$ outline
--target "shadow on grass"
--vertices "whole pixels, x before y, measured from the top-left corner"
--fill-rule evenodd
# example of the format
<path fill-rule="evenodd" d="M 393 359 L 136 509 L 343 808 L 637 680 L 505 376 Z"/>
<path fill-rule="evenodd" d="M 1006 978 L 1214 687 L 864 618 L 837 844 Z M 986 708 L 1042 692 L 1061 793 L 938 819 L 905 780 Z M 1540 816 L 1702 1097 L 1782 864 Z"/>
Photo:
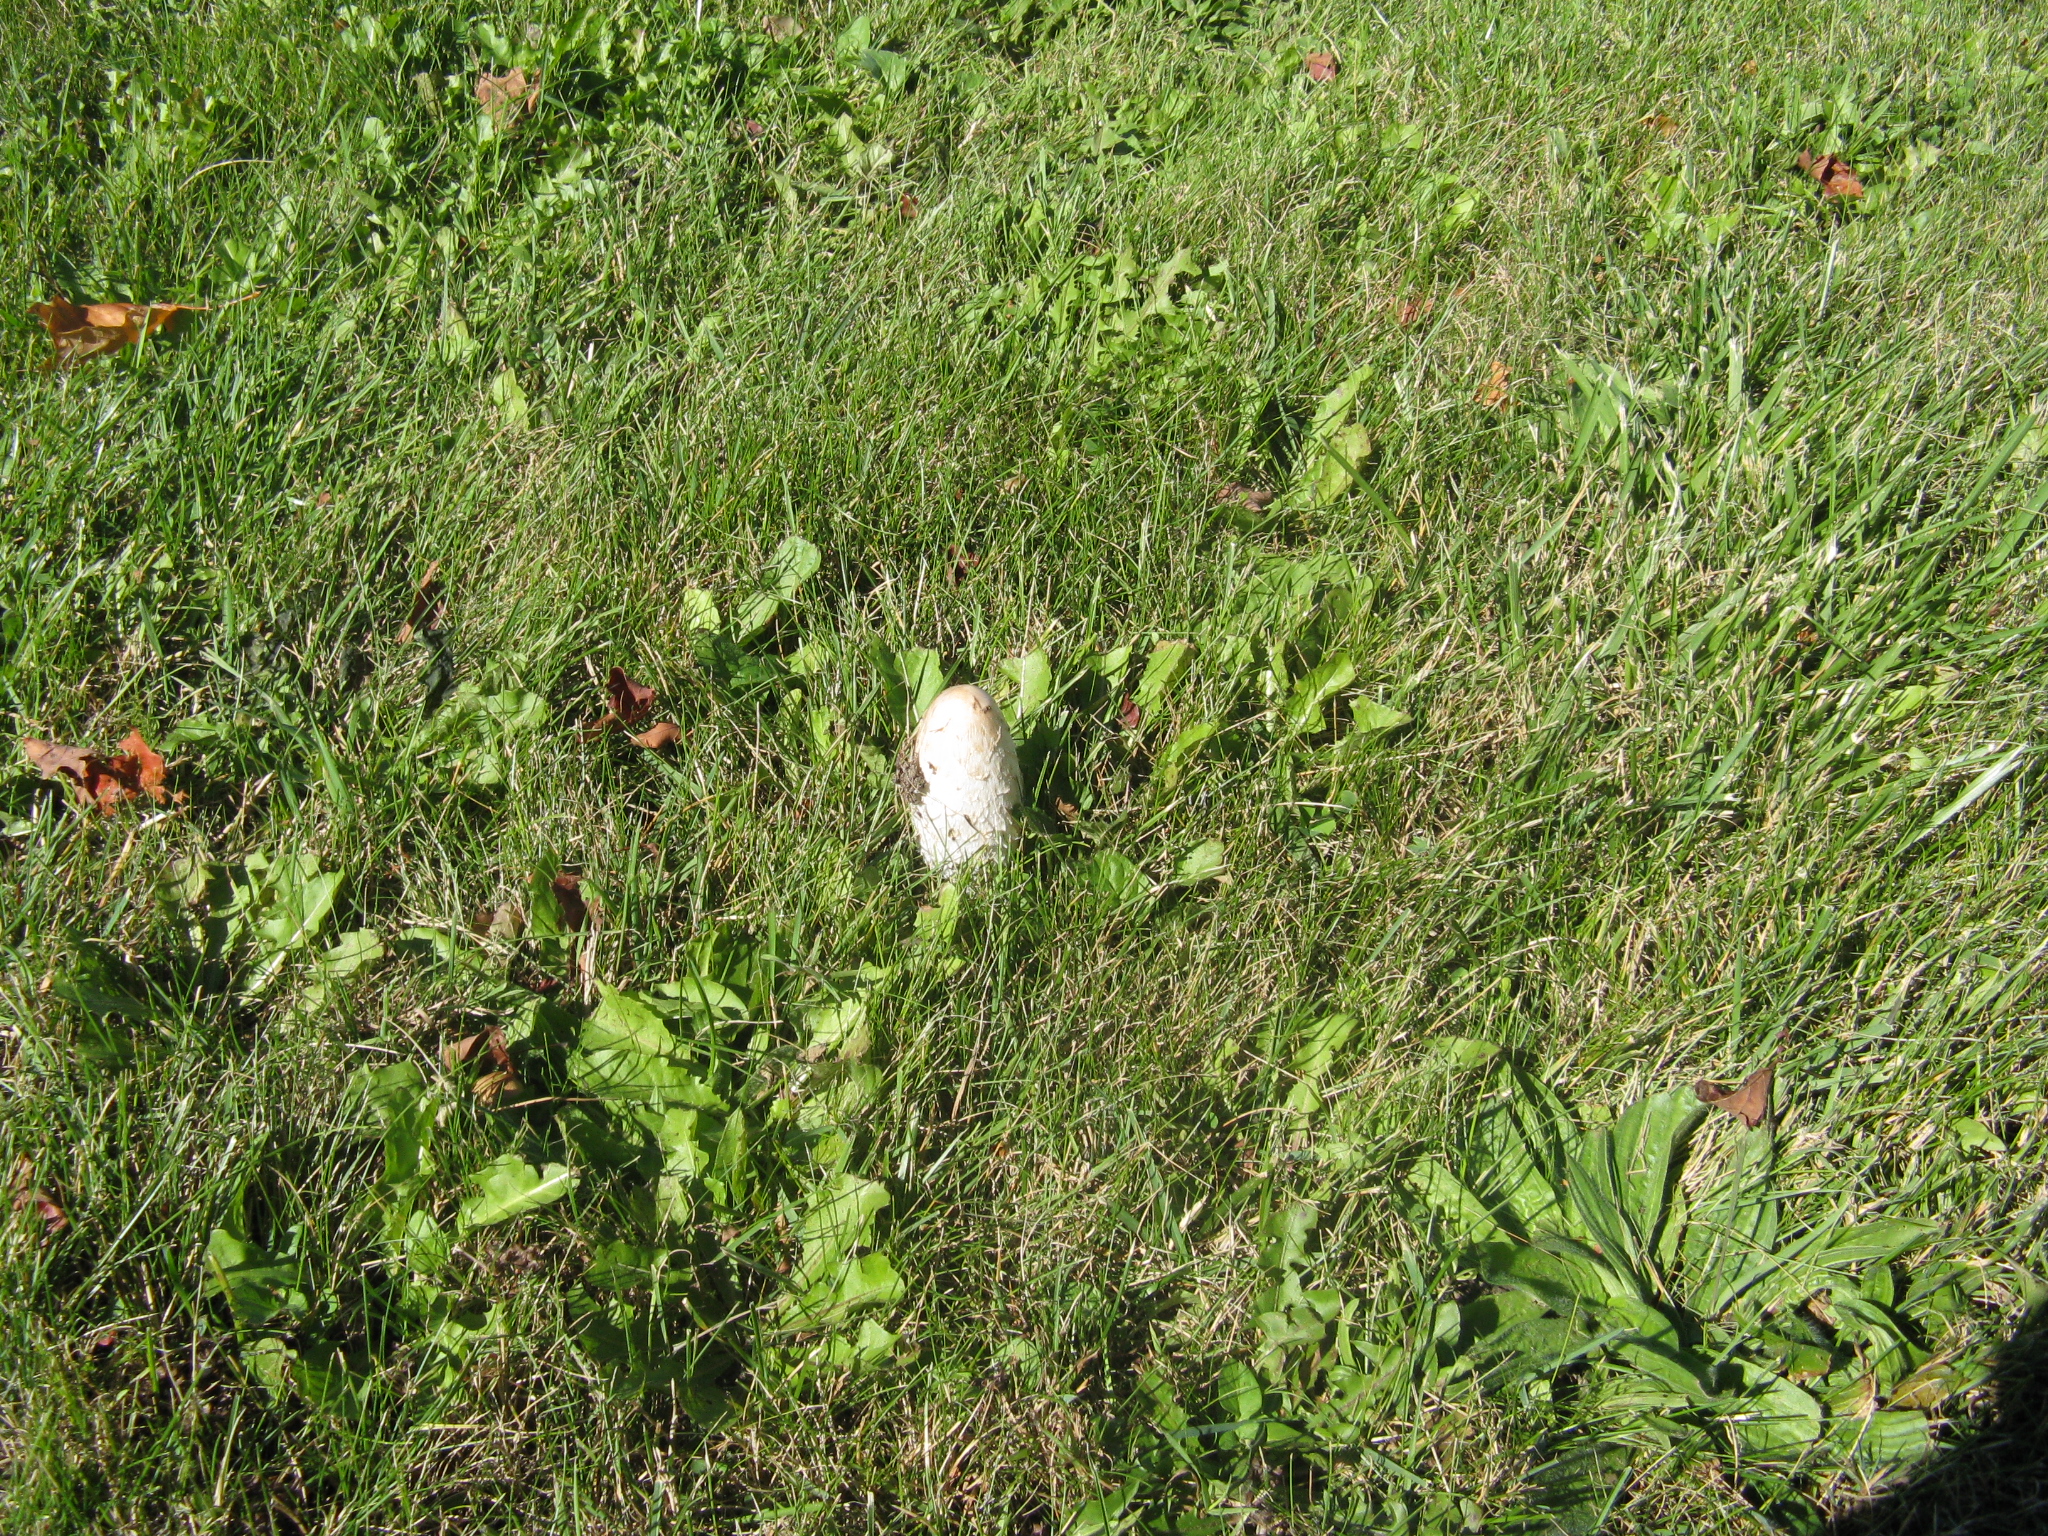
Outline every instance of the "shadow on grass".
<path fill-rule="evenodd" d="M 2048 1531 L 2048 1307 L 2035 1307 L 1996 1357 L 1987 1401 L 1979 1412 L 1957 1425 L 1956 1436 L 1897 1488 L 1842 1516 L 1828 1527 L 1830 1536 L 2017 1536 L 2021 1533 Z"/>

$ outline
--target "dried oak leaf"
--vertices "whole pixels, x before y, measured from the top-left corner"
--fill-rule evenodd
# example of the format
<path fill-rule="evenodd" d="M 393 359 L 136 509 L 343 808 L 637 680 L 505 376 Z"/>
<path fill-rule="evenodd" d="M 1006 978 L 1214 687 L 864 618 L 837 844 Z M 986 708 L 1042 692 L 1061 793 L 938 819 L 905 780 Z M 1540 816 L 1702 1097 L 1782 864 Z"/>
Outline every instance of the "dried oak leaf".
<path fill-rule="evenodd" d="M 442 562 L 435 560 L 430 562 L 416 589 L 410 615 L 398 633 L 397 642 L 402 645 L 410 642 L 417 631 L 438 629 L 446 615 L 447 603 L 438 575 Z"/>
<path fill-rule="evenodd" d="M 682 736 L 680 729 L 674 722 L 661 721 L 655 724 L 645 732 L 628 737 L 637 745 L 650 750 L 661 751 L 673 746 Z"/>
<path fill-rule="evenodd" d="M 96 356 L 107 355 L 166 329 L 181 312 L 203 310 L 208 306 L 167 304 L 131 304 L 109 303 L 77 305 L 58 292 L 47 301 L 30 307 L 30 312 L 43 322 L 55 350 L 46 367 L 74 366 Z"/>
<path fill-rule="evenodd" d="M 163 785 L 165 767 L 163 759 L 149 748 L 139 732 L 132 732 L 121 744 L 124 751 L 110 758 L 79 748 L 28 738 L 21 740 L 25 756 L 43 777 L 67 783 L 83 803 L 98 804 L 104 813 L 111 814 L 122 804 L 146 793 L 159 804 L 167 798 Z"/>
<path fill-rule="evenodd" d="M 1816 178 L 1823 198 L 1860 197 L 1864 194 L 1864 186 L 1848 164 L 1832 153 L 1817 157 L 1802 149 L 1797 158 L 1798 167 Z"/>
<path fill-rule="evenodd" d="M 1508 384 L 1511 376 L 1507 366 L 1501 359 L 1494 359 L 1490 366 L 1488 378 L 1475 395 L 1477 402 L 1490 408 L 1503 409 L 1509 402 Z"/>
<path fill-rule="evenodd" d="M 532 109 L 539 95 L 540 81 L 538 74 L 529 80 L 522 66 L 500 75 L 479 74 L 474 88 L 477 100 L 496 128 L 503 131 L 514 125 L 520 116 Z"/>
<path fill-rule="evenodd" d="M 1334 80 L 1338 72 L 1338 61 L 1334 52 L 1310 52 L 1304 59 L 1304 69 L 1310 79 L 1315 82 L 1322 83 Z"/>
<path fill-rule="evenodd" d="M 168 798 L 164 786 L 166 767 L 165 760 L 150 747 L 139 731 L 132 731 L 120 742 L 121 755 L 111 760 L 114 769 L 157 803 L 162 803 Z"/>

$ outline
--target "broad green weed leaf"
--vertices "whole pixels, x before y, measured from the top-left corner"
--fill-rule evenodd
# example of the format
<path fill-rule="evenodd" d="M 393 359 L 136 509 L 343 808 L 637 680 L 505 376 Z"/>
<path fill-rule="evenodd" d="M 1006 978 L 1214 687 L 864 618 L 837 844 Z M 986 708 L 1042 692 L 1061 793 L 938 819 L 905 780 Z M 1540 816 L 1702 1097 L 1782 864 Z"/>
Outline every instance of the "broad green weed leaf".
<path fill-rule="evenodd" d="M 816 1060 L 828 1054 L 837 1054 L 841 1059 L 853 1060 L 865 1054 L 871 1041 L 871 1032 L 867 1026 L 867 1004 L 859 998 L 848 998 L 829 1005 L 807 1010 L 803 1017 L 810 1036 L 805 1052 L 807 1059 Z"/>
<path fill-rule="evenodd" d="M 335 905 L 342 877 L 338 872 L 314 873 L 308 859 L 301 859 L 295 867 L 281 864 L 271 883 L 278 894 L 269 914 L 257 927 L 258 936 L 275 952 L 289 952 L 307 944 L 317 935 Z"/>
<path fill-rule="evenodd" d="M 1562 1238 L 1546 1237 L 1540 1245 L 1514 1240 L 1503 1234 L 1498 1239 L 1482 1242 L 1475 1253 L 1476 1268 L 1489 1282 L 1526 1292 L 1562 1315 L 1602 1315 L 1614 1292 L 1614 1283 L 1592 1252 Z M 1465 1216 L 1477 1233 L 1498 1232 L 1483 1206 L 1474 1199 Z"/>
<path fill-rule="evenodd" d="M 1940 1228 L 1931 1223 L 1901 1218 L 1882 1218 L 1846 1228 L 1833 1235 L 1811 1256 L 1815 1262 L 1831 1268 L 1844 1268 L 1889 1263 L 1903 1254 L 1926 1244 L 1938 1235 Z"/>
<path fill-rule="evenodd" d="M 1318 402 L 1307 439 L 1314 444 L 1324 444 L 1349 419 L 1361 387 L 1374 374 L 1373 366 L 1369 363 L 1359 365 Z"/>
<path fill-rule="evenodd" d="M 581 1048 L 570 1053 L 565 1064 L 572 1083 L 582 1092 L 599 1099 L 680 1105 L 721 1110 L 725 1104 L 700 1078 L 668 1057 L 630 1050 Z"/>
<path fill-rule="evenodd" d="M 1282 711 L 1283 721 L 1287 729 L 1298 734 L 1314 734 L 1326 726 L 1326 706 L 1331 699 L 1352 683 L 1357 674 L 1355 662 L 1347 655 L 1340 654 L 1324 661 L 1302 677 L 1290 693 Z"/>
<path fill-rule="evenodd" d="M 1285 1103 L 1295 1117 L 1306 1117 L 1323 1106 L 1321 1084 L 1356 1027 L 1356 1017 L 1347 1013 L 1333 1013 L 1314 1020 L 1303 1028 L 1292 1062 L 1296 1080 Z"/>
<path fill-rule="evenodd" d="M 51 984 L 50 993 L 95 1014 L 113 1014 L 146 1023 L 152 1016 L 152 1008 L 138 995 L 139 989 L 131 984 L 122 966 L 95 948 L 85 946 L 80 952 L 67 974 Z"/>
<path fill-rule="evenodd" d="M 1501 1228 L 1484 1202 L 1475 1195 L 1443 1164 L 1433 1159 L 1422 1159 L 1413 1167 L 1410 1176 L 1423 1202 L 1443 1223 L 1442 1238 L 1447 1247 L 1456 1248 L 1472 1242 L 1492 1242 L 1511 1236 Z"/>
<path fill-rule="evenodd" d="M 1222 876 L 1227 870 L 1227 851 L 1223 842 L 1211 840 L 1198 844 L 1176 864 L 1173 883 L 1185 886 L 1197 885 Z"/>
<path fill-rule="evenodd" d="M 946 684 L 946 672 L 938 651 L 920 648 L 884 653 L 883 684 L 893 724 L 905 732 L 914 727 Z"/>
<path fill-rule="evenodd" d="M 711 593 L 699 588 L 687 588 L 678 599 L 677 623 L 681 630 L 690 634 L 718 631 L 722 621 L 716 601 Z"/>
<path fill-rule="evenodd" d="M 885 1254 L 871 1253 L 843 1261 L 836 1272 L 796 1297 L 786 1320 L 793 1327 L 832 1327 L 857 1311 L 891 1306 L 901 1299 L 904 1284 Z"/>
<path fill-rule="evenodd" d="M 1154 778 L 1162 788 L 1169 791 L 1176 787 L 1187 769 L 1199 755 L 1204 746 L 1223 729 L 1218 722 L 1204 721 L 1185 728 L 1160 753 L 1155 762 Z"/>
<path fill-rule="evenodd" d="M 1169 694 L 1189 672 L 1195 659 L 1195 647 L 1187 641 L 1168 640 L 1159 642 L 1150 653 L 1133 694 L 1136 703 L 1148 717 L 1161 707 Z"/>
<path fill-rule="evenodd" d="M 1056 698 L 1052 668 L 1045 652 L 1039 648 L 1019 657 L 1005 659 L 1001 665 L 1004 672 L 1016 681 L 1018 690 L 1013 702 L 1010 722 L 1014 727 L 1034 717 Z"/>
<path fill-rule="evenodd" d="M 1502 1048 L 1496 1043 L 1455 1035 L 1442 1035 L 1431 1038 L 1430 1044 L 1446 1064 L 1454 1069 L 1465 1070 L 1489 1065 L 1498 1057 Z"/>
<path fill-rule="evenodd" d="M 258 1328 L 283 1312 L 304 1313 L 309 1305 L 297 1262 L 272 1256 L 267 1250 L 222 1226 L 212 1229 L 207 1248 L 207 1274 L 212 1287 L 226 1298 L 238 1324 Z"/>
<path fill-rule="evenodd" d="M 1406 712 L 1387 705 L 1364 699 L 1355 699 L 1351 706 L 1353 728 L 1349 739 L 1365 744 L 1370 744 L 1392 731 L 1411 723 L 1412 717 Z"/>
<path fill-rule="evenodd" d="M 1260 1245 L 1258 1261 L 1260 1267 L 1276 1274 L 1289 1273 L 1303 1262 L 1320 1213 L 1316 1205 L 1309 1201 L 1292 1200 L 1274 1207 L 1260 1223 L 1256 1236 Z"/>
<path fill-rule="evenodd" d="M 675 1050 L 677 1042 L 659 1015 L 642 999 L 599 982 L 600 1002 L 583 1026 L 580 1043 L 586 1051 L 603 1049 L 636 1051 L 653 1057 Z"/>
<path fill-rule="evenodd" d="M 1120 853 L 1104 850 L 1093 855 L 1081 868 L 1084 888 L 1117 909 L 1136 909 L 1149 904 L 1151 897 L 1150 885 L 1133 861 Z"/>
<path fill-rule="evenodd" d="M 866 1242 L 876 1216 L 891 1204 L 886 1186 L 848 1174 L 840 1174 L 825 1182 L 813 1195 L 800 1225 L 801 1257 L 797 1272 L 798 1282 L 806 1288 L 826 1278 L 854 1248 Z"/>
<path fill-rule="evenodd" d="M 734 640 L 743 642 L 758 634 L 772 622 L 783 603 L 794 597 L 800 588 L 820 567 L 821 557 L 817 547 L 799 535 L 790 535 L 784 539 L 770 557 L 761 577 L 763 589 L 735 614 L 732 633 Z"/>
<path fill-rule="evenodd" d="M 358 929 L 340 935 L 336 943 L 320 955 L 318 965 L 324 977 L 335 979 L 348 976 L 384 957 L 385 951 L 374 930 Z"/>
<path fill-rule="evenodd" d="M 400 1246 L 402 1259 L 413 1272 L 432 1277 L 443 1270 L 452 1254 L 452 1240 L 426 1211 L 416 1210 L 409 1213 L 403 1228 Z"/>
<path fill-rule="evenodd" d="M 457 1217 L 457 1231 L 462 1234 L 515 1218 L 558 1200 L 575 1188 L 579 1178 L 564 1165 L 552 1163 L 537 1167 L 515 1153 L 507 1153 L 491 1161 L 469 1177 L 476 1193 L 461 1203 Z"/>
<path fill-rule="evenodd" d="M 1321 446 L 1312 484 L 1315 502 L 1320 505 L 1328 505 L 1339 500 L 1357 484 L 1374 447 L 1373 438 L 1365 427 L 1354 424 L 1337 428 Z"/>

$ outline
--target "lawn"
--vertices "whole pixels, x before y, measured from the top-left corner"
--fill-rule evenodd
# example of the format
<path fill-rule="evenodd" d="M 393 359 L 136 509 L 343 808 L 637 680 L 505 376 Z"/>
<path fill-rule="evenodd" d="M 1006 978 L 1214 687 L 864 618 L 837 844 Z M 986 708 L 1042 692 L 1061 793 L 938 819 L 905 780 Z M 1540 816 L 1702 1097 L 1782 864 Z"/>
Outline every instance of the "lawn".
<path fill-rule="evenodd" d="M 921 0 L 869 11 L 628 0 L 499 11 L 250 0 L 13 0 L 0 20 L 0 1175 L 0 1528 L 23 1532 L 1283 1533 L 2013 1531 L 2046 1527 L 2039 1309 L 2048 1303 L 2048 870 L 2036 793 L 2048 740 L 2048 31 L 2026 6 L 1758 4 Z M 1031 831 L 1017 856 L 943 885 L 921 865 L 892 777 L 897 745 L 941 687 L 971 680 L 998 698 L 1020 747 Z"/>

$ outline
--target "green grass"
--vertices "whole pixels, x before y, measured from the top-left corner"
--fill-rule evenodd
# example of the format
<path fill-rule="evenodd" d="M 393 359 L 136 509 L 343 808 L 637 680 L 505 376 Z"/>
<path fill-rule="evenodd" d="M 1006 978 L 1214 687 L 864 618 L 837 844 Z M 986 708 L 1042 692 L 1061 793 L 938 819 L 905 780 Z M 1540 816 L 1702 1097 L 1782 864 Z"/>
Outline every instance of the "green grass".
<path fill-rule="evenodd" d="M 800 14 L 651 3 L 507 13 L 44 1 L 0 18 L 0 704 L 12 733 L 105 751 L 139 727 L 184 799 L 85 813 L 17 756 L 0 783 L 0 1163 L 69 1219 L 23 1202 L 0 1237 L 0 1520 L 17 1531 L 1818 1531 L 1921 1461 L 1925 1529 L 1974 1509 L 2014 1530 L 2023 1477 L 1950 1452 L 1998 1436 L 2000 1346 L 2040 1298 L 2047 873 L 2035 797 L 2048 725 L 2048 307 L 2037 233 L 2047 212 L 2048 51 L 2026 8 L 1601 5 L 922 5 Z M 1756 1364 L 1799 1316 L 1826 1358 L 1829 1432 L 1773 1459 L 1739 1428 L 1742 1395 L 1659 1396 L 1627 1339 L 1561 1367 L 1485 1333 L 1513 1287 L 1426 1198 L 1432 1164 L 1492 1179 L 1486 1115 L 1549 1088 L 1573 1137 L 1652 1094 L 1749 1073 L 1784 1034 L 1774 1129 L 1709 1123 L 1680 1182 L 1698 1230 L 1733 1149 L 1763 1137 L 1785 1234 L 1920 1222 L 1907 1251 L 1811 1276 L 1807 1295 L 1705 1318 L 1677 1280 L 1651 1298 L 1697 1348 Z M 949 896 L 919 870 L 887 774 L 908 711 L 941 677 L 990 685 L 1019 727 L 1039 826 L 1022 859 Z M 67 296 L 214 304 L 142 349 L 57 372 L 27 304 Z M 581 1043 L 643 1027 L 693 1085 L 606 1098 Z M 655 688 L 674 753 L 586 735 L 614 665 Z M 1942 1358 L 1954 1363 L 1896 1453 L 1856 1439 L 1857 1415 Z M 490 1223 L 470 1175 L 503 1157 L 560 1197 Z M 473 80 L 518 63 L 542 81 L 532 113 L 486 132 Z M 1854 206 L 1820 201 L 1797 151 L 1839 151 L 1869 188 Z M 501 1027 L 519 1090 L 478 1097 L 492 1052 L 446 1047 Z M 416 586 L 436 560 L 448 607 L 401 645 Z M 1017 661 L 1039 653 L 1060 693 L 1024 719 Z M 578 874 L 594 920 L 550 919 L 554 871 Z M 791 534 L 821 556 L 808 580 L 763 577 Z M 1192 668 L 1148 692 L 1147 658 L 1186 639 Z"/>

